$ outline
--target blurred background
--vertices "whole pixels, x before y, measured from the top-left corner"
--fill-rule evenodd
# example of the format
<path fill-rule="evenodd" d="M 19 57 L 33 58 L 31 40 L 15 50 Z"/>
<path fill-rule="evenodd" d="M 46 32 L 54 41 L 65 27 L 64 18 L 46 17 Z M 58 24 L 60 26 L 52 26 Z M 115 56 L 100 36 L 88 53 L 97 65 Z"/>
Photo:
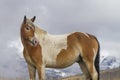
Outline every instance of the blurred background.
<path fill-rule="evenodd" d="M 25 15 L 29 18 L 31 18 L 36 15 L 36 19 L 35 23 L 36 25 L 52 34 L 63 34 L 76 31 L 86 32 L 95 35 L 98 39 L 100 43 L 101 48 L 100 55 L 101 60 L 100 65 L 101 70 L 108 69 L 117 68 L 115 67 L 120 67 L 120 1 L 118 0 L 0 0 L 0 76 L 3 77 L 23 77 L 27 76 L 28 77 L 27 67 L 22 54 L 22 50 L 23 48 L 20 39 L 20 27 L 23 20 L 24 15 Z M 69 68 L 57 70 L 59 69 L 45 69 L 47 70 L 46 74 L 48 75 L 46 76 L 65 77 L 71 75 L 75 75 L 81 73 L 82 73 L 77 64 L 75 64 Z"/>

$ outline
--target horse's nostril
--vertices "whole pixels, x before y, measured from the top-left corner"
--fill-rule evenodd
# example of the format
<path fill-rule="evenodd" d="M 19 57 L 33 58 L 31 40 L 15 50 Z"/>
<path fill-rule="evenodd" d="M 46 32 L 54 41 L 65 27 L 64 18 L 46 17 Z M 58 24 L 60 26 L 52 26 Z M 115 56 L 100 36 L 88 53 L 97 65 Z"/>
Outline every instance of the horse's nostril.
<path fill-rule="evenodd" d="M 35 42 L 36 43 L 37 43 L 36 39 Z"/>
<path fill-rule="evenodd" d="M 35 38 L 33 42 L 34 42 L 34 45 L 37 45 L 38 42 Z"/>

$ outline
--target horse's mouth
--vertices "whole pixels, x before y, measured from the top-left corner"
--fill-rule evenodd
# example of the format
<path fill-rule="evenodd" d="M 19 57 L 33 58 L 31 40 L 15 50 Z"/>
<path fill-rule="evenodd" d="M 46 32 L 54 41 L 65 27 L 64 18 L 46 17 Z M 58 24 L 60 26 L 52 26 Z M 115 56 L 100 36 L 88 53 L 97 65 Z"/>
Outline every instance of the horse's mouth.
<path fill-rule="evenodd" d="M 39 44 L 39 42 L 37 38 L 34 37 L 30 39 L 29 42 L 32 46 L 37 46 L 35 45 Z"/>

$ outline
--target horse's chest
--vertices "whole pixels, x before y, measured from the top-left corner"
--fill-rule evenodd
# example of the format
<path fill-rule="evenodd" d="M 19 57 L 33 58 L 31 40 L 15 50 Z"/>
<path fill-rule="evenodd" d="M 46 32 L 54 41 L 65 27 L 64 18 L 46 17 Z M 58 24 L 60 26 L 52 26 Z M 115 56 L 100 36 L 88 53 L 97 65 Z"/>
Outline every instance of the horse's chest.
<path fill-rule="evenodd" d="M 26 56 L 25 58 L 27 63 L 34 65 L 34 63 L 31 58 L 30 56 Z"/>
<path fill-rule="evenodd" d="M 24 52 L 24 57 L 27 63 L 34 65 L 34 63 L 31 58 L 27 50 L 25 54 Z"/>

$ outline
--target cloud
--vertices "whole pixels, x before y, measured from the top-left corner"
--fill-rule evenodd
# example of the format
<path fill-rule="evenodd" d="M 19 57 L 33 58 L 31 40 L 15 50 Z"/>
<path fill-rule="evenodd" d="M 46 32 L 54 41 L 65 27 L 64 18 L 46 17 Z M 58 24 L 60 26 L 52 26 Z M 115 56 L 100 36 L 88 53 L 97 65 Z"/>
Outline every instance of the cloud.
<path fill-rule="evenodd" d="M 116 56 L 114 57 L 120 58 L 119 50 L 120 46 L 120 43 L 116 41 L 117 42 L 111 41 L 105 40 L 107 41 L 101 41 L 102 45 L 101 43 L 101 56 Z"/>
<path fill-rule="evenodd" d="M 1 44 L 0 49 L 0 65 L 1 63 L 0 70 L 0 76 L 3 77 L 18 77 L 23 76 L 23 78 L 26 74 L 27 76 L 26 71 L 27 70 L 26 67 L 27 69 L 25 62 L 24 58 L 23 60 L 22 51 L 21 53 L 22 47 L 20 41 L 20 39 L 12 41 L 8 39 L 6 40 L 1 40 L 0 38 L 0 46 Z M 4 71 L 4 75 L 3 73 Z"/>
<path fill-rule="evenodd" d="M 11 48 L 15 49 L 16 53 L 18 56 L 19 57 L 23 59 L 23 47 L 20 39 L 16 39 L 18 40 L 11 41 L 9 42 L 8 47 Z"/>
<path fill-rule="evenodd" d="M 0 63 L 2 65 L 4 65 L 4 63 L 8 63 L 9 60 L 14 61 L 14 58 L 10 58 L 9 56 L 14 56 L 16 59 L 15 55 L 19 55 L 22 59 L 23 58 L 22 53 L 22 46 L 20 40 L 20 27 L 23 20 L 24 15 L 25 15 L 30 18 L 34 16 L 38 17 L 37 18 L 35 22 L 36 25 L 52 34 L 63 34 L 75 31 L 79 31 L 86 32 L 92 34 L 96 36 L 100 42 L 101 48 L 101 55 L 105 55 L 105 56 L 109 55 L 116 56 L 120 56 L 119 52 L 120 44 L 119 40 L 120 40 L 120 14 L 120 1 L 118 0 L 91 0 L 87 1 L 83 0 L 37 0 L 30 0 L 32 1 L 26 0 L 18 0 L 20 1 L 14 0 L 1 0 L 0 3 L 0 22 L 1 20 L 0 29 L 0 54 L 1 52 L 0 57 L 2 60 Z M 6 59 L 8 60 L 3 60 Z"/>
<path fill-rule="evenodd" d="M 103 0 L 99 1 L 96 1 L 94 0 L 86 2 L 87 1 L 75 1 L 69 0 L 69 2 L 61 0 L 62 1 L 57 1 L 57 2 L 53 0 L 52 1 L 44 2 L 47 7 L 49 11 L 50 17 L 48 18 L 49 20 L 48 24 L 49 22 L 50 29 L 52 26 L 52 29 L 49 30 L 52 32 L 58 30 L 61 30 L 56 32 L 56 33 L 59 32 L 59 34 L 62 31 L 68 32 L 67 31 L 77 30 L 80 29 L 80 31 L 90 32 L 96 34 L 99 29 L 104 29 L 104 27 L 110 28 L 111 26 L 112 28 L 114 27 L 110 25 L 114 23 L 115 22 L 119 23 L 118 22 L 119 17 L 118 15 L 120 15 L 119 9 L 118 6 L 120 6 L 115 4 L 120 2 L 113 2 L 115 3 L 111 3 L 114 1 L 108 1 L 104 2 Z M 54 30 L 55 28 L 56 30 Z M 115 6 L 112 6 L 113 5 Z M 116 15 L 117 14 L 117 17 Z M 69 27 L 69 30 L 68 29 Z M 66 30 L 63 30 L 64 29 Z"/>

